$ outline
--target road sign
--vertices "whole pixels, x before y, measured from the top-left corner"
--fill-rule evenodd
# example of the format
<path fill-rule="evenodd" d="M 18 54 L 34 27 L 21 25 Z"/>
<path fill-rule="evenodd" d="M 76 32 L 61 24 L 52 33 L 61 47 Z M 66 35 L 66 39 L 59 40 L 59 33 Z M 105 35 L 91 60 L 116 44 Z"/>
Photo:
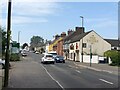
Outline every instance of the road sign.
<path fill-rule="evenodd" d="M 16 47 L 19 48 L 20 47 L 20 43 L 14 43 L 16 42 L 12 43 L 12 47 Z"/>

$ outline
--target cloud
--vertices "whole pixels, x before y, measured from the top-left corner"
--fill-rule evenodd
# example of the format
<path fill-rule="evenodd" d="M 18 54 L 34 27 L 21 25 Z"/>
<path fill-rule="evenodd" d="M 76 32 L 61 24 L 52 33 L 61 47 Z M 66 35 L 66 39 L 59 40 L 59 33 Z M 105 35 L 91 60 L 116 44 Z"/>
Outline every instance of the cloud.
<path fill-rule="evenodd" d="M 19 2 L 21 3 L 15 2 L 15 4 L 13 6 L 13 13 L 19 15 L 35 16 L 41 16 L 45 15 L 54 14 L 55 11 L 57 7 L 57 3 L 53 2 L 47 3 L 49 2 L 27 2 L 29 3 L 25 2 Z"/>
<path fill-rule="evenodd" d="M 48 22 L 48 20 L 44 18 L 32 18 L 19 16 L 15 16 L 17 17 L 13 17 L 12 22 L 14 24 L 22 24 L 35 23 L 41 23 Z"/>
<path fill-rule="evenodd" d="M 88 23 L 95 22 L 102 22 L 108 20 L 107 18 L 87 18 L 84 20 Z"/>
<path fill-rule="evenodd" d="M 116 19 L 117 20 L 113 19 L 115 20 L 108 18 L 93 18 L 89 19 L 86 19 L 86 23 L 90 24 L 95 23 L 94 25 L 91 25 L 97 28 L 101 28 L 106 27 L 106 28 L 110 27 L 114 27 L 117 28 L 118 26 L 118 20 Z"/>
<path fill-rule="evenodd" d="M 49 15 L 55 15 L 55 14 L 58 9 L 59 8 L 57 3 L 55 2 L 47 2 L 48 1 L 50 0 L 45 0 L 46 2 L 39 2 L 41 1 L 39 0 L 24 0 L 24 2 L 21 2 L 21 0 L 16 0 L 18 1 L 13 0 L 12 5 L 12 18 L 13 16 L 12 20 L 13 18 L 12 22 L 15 23 L 19 24 L 26 23 L 37 23 L 48 22 L 48 21 L 45 17 Z M 2 7 L 2 13 L 1 11 L 2 15 L 8 15 L 7 14 L 7 1 L 5 0 L 1 3 Z M 6 19 L 6 16 L 4 16 L 3 18 L 2 16 L 2 21 L 5 22 L 4 20 Z M 54 1 L 56 0 L 52 0 Z"/>

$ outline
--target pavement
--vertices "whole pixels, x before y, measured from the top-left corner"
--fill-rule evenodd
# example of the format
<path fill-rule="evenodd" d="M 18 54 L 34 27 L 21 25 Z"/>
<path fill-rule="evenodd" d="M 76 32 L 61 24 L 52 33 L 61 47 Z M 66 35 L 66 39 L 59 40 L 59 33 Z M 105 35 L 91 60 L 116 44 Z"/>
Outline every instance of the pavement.
<path fill-rule="evenodd" d="M 110 66 L 109 64 L 105 64 L 99 63 L 100 64 L 94 63 L 92 63 L 90 67 L 90 63 L 86 63 L 82 62 L 84 63 L 80 62 L 77 62 L 69 60 L 70 61 L 72 62 L 77 66 L 89 69 L 101 72 L 106 72 L 117 75 L 120 75 L 120 70 L 119 72 L 120 68 L 116 66 Z"/>
<path fill-rule="evenodd" d="M 3 74 L 4 72 L 2 68 L 2 65 L 0 65 L 0 90 L 2 89 L 3 81 L 3 77 L 4 75 Z"/>

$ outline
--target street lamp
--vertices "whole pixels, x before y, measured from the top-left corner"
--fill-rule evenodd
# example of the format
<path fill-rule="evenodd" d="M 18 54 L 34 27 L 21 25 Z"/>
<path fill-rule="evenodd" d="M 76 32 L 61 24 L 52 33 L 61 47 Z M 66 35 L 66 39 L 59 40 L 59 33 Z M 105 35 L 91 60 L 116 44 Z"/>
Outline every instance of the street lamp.
<path fill-rule="evenodd" d="M 82 60 L 82 64 L 83 62 L 83 37 L 82 40 L 82 54 L 81 52 Z M 80 17 L 82 21 L 82 29 L 84 29 L 83 27 L 84 19 L 84 18 L 85 17 L 81 16 Z"/>
<path fill-rule="evenodd" d="M 22 31 L 18 31 L 18 44 L 20 40 L 20 32 Z"/>
<path fill-rule="evenodd" d="M 82 26 L 83 28 L 84 18 L 83 16 L 82 16 L 79 17 L 82 19 Z"/>

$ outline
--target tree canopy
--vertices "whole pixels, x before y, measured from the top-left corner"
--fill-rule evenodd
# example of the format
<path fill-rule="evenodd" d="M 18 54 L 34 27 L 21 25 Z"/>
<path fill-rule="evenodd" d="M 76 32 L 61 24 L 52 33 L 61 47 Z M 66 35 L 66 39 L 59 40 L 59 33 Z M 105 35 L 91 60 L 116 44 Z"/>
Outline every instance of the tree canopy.
<path fill-rule="evenodd" d="M 2 51 L 2 55 L 6 54 L 5 53 L 6 40 L 8 39 L 6 37 L 6 33 L 5 29 L 0 26 L 0 54 Z"/>
<path fill-rule="evenodd" d="M 30 45 L 33 47 L 39 47 L 44 45 L 44 39 L 42 37 L 38 36 L 33 36 L 31 39 Z"/>

